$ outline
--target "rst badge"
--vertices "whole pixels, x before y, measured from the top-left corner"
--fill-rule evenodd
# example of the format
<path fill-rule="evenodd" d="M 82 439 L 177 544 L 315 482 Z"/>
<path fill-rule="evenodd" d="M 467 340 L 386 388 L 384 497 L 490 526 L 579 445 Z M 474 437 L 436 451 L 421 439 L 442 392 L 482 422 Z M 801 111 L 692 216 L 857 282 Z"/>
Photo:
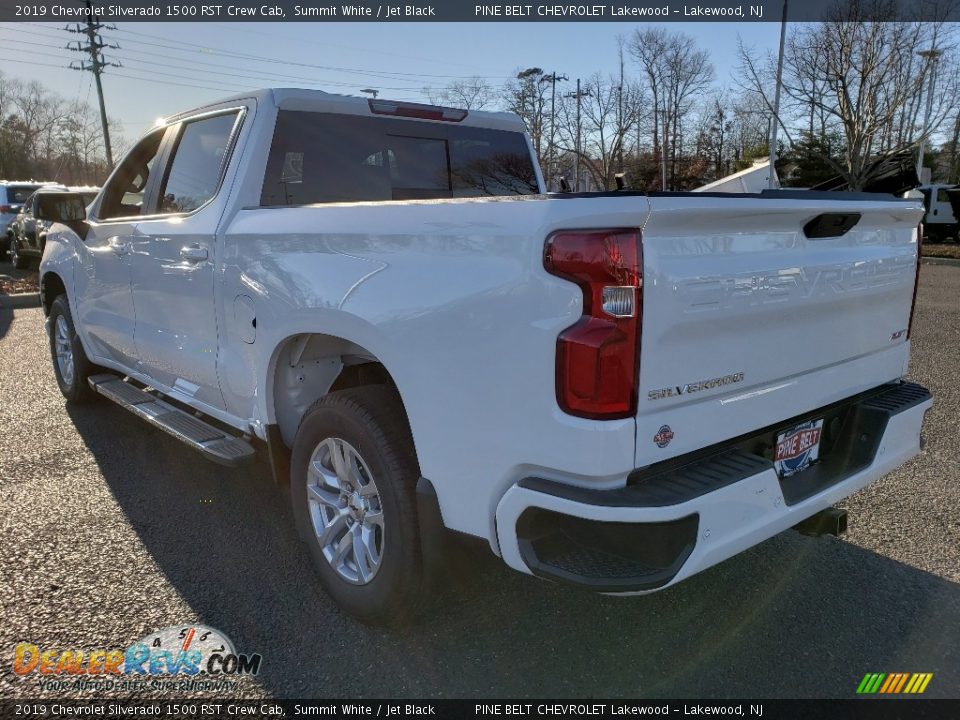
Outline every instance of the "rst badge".
<path fill-rule="evenodd" d="M 818 459 L 819 445 L 822 433 L 823 419 L 800 424 L 777 436 L 774 460 L 775 469 L 781 478 L 789 477 L 806 469 Z"/>

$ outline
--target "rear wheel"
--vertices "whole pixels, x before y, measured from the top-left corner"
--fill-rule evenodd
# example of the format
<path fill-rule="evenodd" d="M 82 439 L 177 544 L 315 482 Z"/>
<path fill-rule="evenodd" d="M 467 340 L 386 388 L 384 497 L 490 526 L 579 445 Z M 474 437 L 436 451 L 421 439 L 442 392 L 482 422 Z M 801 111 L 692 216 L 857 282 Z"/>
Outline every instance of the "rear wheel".
<path fill-rule="evenodd" d="M 411 615 L 421 598 L 423 573 L 415 495 L 419 469 L 405 415 L 396 394 L 384 386 L 368 386 L 334 392 L 321 399 L 307 412 L 295 437 L 291 467 L 291 496 L 296 523 L 326 592 L 347 612 L 369 623 L 393 623 Z"/>
<path fill-rule="evenodd" d="M 93 399 L 96 395 L 87 382 L 88 377 L 101 369 L 90 362 L 76 333 L 66 295 L 59 295 L 52 304 L 50 314 L 50 344 L 52 361 L 55 377 L 60 391 L 69 402 L 80 403 Z"/>

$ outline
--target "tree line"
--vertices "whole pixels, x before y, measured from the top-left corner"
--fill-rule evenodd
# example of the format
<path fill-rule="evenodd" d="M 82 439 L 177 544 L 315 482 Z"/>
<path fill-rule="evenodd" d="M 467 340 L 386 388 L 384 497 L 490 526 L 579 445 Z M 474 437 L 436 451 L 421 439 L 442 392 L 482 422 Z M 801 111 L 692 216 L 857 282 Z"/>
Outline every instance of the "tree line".
<path fill-rule="evenodd" d="M 780 113 L 773 114 L 777 56 L 739 44 L 737 69 L 732 79 L 719 83 L 708 52 L 681 30 L 646 26 L 620 37 L 611 54 L 618 71 L 576 79 L 536 66 L 516 70 L 515 76 L 499 88 L 478 77 L 459 79 L 444 87 L 423 89 L 430 102 L 475 110 L 486 109 L 513 111 L 523 119 L 545 176 L 557 190 L 561 179 L 580 190 L 613 189 L 620 174 L 628 187 L 644 190 L 687 190 L 748 167 L 768 156 L 772 123 L 778 124 L 778 172 L 784 184 L 805 188 L 839 175 L 852 190 L 862 188 L 881 172 L 885 161 L 914 152 L 921 141 L 927 141 L 925 160 L 935 181 L 960 182 L 960 79 L 954 24 L 900 21 L 895 0 L 850 0 L 821 22 L 794 24 L 786 37 Z M 37 83 L 9 78 L 0 73 L 0 178 L 56 180 L 71 184 L 100 184 L 108 173 L 98 112 L 88 101 L 65 100 Z M 120 157 L 124 142 L 120 125 L 111 119 L 111 135 Z"/>
<path fill-rule="evenodd" d="M 55 181 L 70 185 L 98 185 L 104 181 L 110 169 L 106 163 L 99 111 L 85 100 L 66 100 L 36 81 L 24 81 L 6 76 L 0 71 L 0 178 L 11 180 Z M 121 151 L 124 144 L 121 126 L 115 120 L 109 120 L 112 144 Z"/>
<path fill-rule="evenodd" d="M 784 184 L 806 188 L 839 175 L 850 189 L 861 189 L 882 172 L 887 161 L 915 152 L 921 140 L 928 141 L 924 159 L 935 181 L 960 182 L 960 88 L 954 26 L 945 22 L 901 22 L 893 0 L 850 0 L 821 22 L 792 25 L 785 46 L 780 113 L 774 114 L 777 57 L 772 53 L 762 54 L 740 43 L 735 77 L 725 84 L 718 83 L 709 55 L 686 33 L 657 27 L 640 28 L 618 40 L 619 73 L 581 78 L 579 94 L 568 80 L 555 88 L 556 73 L 537 67 L 518 70 L 515 77 L 499 90 L 477 77 L 458 81 L 440 90 L 425 91 L 433 101 L 475 109 L 506 109 L 523 117 L 546 177 L 564 177 L 575 187 L 578 167 L 581 189 L 613 189 L 620 172 L 630 187 L 648 190 L 689 190 L 768 158 L 771 123 L 778 123 L 778 172 Z M 939 147 L 930 148 L 930 137 L 940 140 Z"/>

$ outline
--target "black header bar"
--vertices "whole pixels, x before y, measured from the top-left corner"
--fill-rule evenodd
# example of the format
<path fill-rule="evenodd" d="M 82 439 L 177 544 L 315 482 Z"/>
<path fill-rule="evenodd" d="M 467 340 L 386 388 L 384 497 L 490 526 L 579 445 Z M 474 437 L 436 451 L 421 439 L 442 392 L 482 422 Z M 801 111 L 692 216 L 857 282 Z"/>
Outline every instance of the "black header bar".
<path fill-rule="evenodd" d="M 898 697 L 878 699 L 808 700 L 682 700 L 529 700 L 341 700 L 293 699 L 271 700 L 208 698 L 116 700 L 74 700 L 68 699 L 0 700 L 0 714 L 5 718 L 127 718 L 134 717 L 175 718 L 179 720 L 203 720 L 209 718 L 248 718 L 254 720 L 296 718 L 379 718 L 383 719 L 430 718 L 444 720 L 495 720 L 524 718 L 578 720 L 624 720 L 642 717 L 706 720 L 713 718 L 752 718 L 756 720 L 809 720 L 814 717 L 835 720 L 899 720 L 903 719 L 954 720 L 960 716 L 960 701 Z"/>
<path fill-rule="evenodd" d="M 474 0 L 407 0 L 403 2 L 329 2 L 321 0 L 251 0 L 247 2 L 214 0 L 92 0 L 92 11 L 99 20 L 114 22 L 224 22 L 430 22 L 607 22 L 627 24 L 673 22 L 780 22 L 783 0 L 634 0 L 566 2 L 506 2 Z M 0 22 L 73 22 L 86 19 L 88 11 L 82 0 L 0 0 Z M 894 0 L 883 5 L 894 13 L 883 18 L 907 21 L 960 20 L 960 3 L 928 3 L 915 0 Z M 819 21 L 845 10 L 845 0 L 803 0 L 790 3 L 788 20 L 792 22 Z"/>

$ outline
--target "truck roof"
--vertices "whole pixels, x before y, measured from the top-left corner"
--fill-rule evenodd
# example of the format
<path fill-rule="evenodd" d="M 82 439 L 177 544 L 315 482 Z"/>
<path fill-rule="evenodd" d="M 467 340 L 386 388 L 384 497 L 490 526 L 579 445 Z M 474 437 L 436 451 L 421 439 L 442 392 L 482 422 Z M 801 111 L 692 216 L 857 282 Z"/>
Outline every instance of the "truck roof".
<path fill-rule="evenodd" d="M 254 99 L 258 103 L 283 109 L 371 116 L 375 115 L 371 108 L 373 103 L 383 106 L 394 104 L 401 106 L 440 107 L 431 105 L 379 98 L 373 101 L 369 98 L 330 93 L 321 90 L 298 88 L 263 88 L 229 97 L 195 108 L 177 113 L 166 118 L 164 123 L 170 123 L 187 116 L 234 102 Z M 512 113 L 469 110 L 461 121 L 453 121 L 462 125 L 517 132 L 525 132 L 525 127 L 522 120 Z M 419 119 L 424 122 L 436 122 L 436 120 Z"/>

